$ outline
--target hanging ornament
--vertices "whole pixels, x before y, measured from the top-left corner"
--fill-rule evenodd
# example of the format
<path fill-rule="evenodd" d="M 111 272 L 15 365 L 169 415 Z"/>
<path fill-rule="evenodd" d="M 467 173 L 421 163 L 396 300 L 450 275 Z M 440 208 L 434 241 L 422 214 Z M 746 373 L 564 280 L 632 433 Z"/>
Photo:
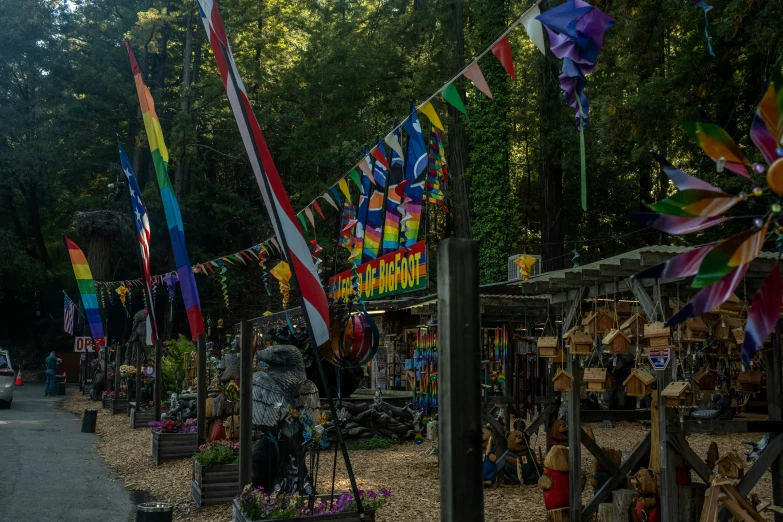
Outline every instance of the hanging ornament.
<path fill-rule="evenodd" d="M 227 281 L 225 274 L 227 270 L 226 266 L 222 266 L 220 272 L 220 279 L 223 296 L 226 308 L 230 309 L 229 305 L 229 301 L 227 285 L 226 281 Z"/>
<path fill-rule="evenodd" d="M 270 273 L 280 282 L 280 291 L 283 297 L 283 301 L 282 306 L 284 310 L 287 309 L 290 295 L 290 280 L 292 275 L 290 267 L 288 263 L 284 261 L 281 261 L 270 270 Z"/>
<path fill-rule="evenodd" d="M 128 315 L 129 314 L 127 309 L 126 302 L 126 295 L 128 292 L 128 288 L 123 284 L 122 284 L 114 291 L 121 296 L 120 297 L 120 298 L 122 305 L 126 310 L 126 315 Z"/>
<path fill-rule="evenodd" d="M 350 306 L 335 306 L 331 310 L 330 342 L 324 344 L 320 349 L 321 353 L 325 359 L 336 366 L 347 367 L 360 366 L 364 364 L 374 356 L 377 349 L 380 336 L 377 328 L 371 317 L 365 312 L 352 312 Z"/>
<path fill-rule="evenodd" d="M 175 286 L 178 280 L 178 276 L 176 272 L 171 272 L 162 278 L 167 287 L 169 302 L 173 303 L 175 299 Z"/>

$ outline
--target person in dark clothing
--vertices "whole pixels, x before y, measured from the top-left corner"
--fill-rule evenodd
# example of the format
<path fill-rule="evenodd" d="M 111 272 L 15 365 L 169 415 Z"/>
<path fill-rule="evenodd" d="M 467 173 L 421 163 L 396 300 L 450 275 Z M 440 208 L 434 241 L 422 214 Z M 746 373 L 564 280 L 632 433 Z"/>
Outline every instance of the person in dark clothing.
<path fill-rule="evenodd" d="M 53 350 L 50 355 L 46 359 L 46 379 L 45 396 L 55 396 L 56 378 L 56 367 L 61 361 L 61 359 L 57 358 Z"/>

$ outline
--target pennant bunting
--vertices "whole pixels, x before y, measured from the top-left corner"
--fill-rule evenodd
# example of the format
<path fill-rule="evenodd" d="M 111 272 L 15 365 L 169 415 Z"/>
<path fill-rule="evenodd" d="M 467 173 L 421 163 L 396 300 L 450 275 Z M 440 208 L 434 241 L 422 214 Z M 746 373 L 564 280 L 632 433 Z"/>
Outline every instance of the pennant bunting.
<path fill-rule="evenodd" d="M 314 200 L 311 204 L 311 206 L 315 209 L 322 219 L 322 220 L 326 220 L 325 219 L 324 215 L 318 203 Z"/>
<path fill-rule="evenodd" d="M 350 200 L 350 194 L 347 183 L 345 179 L 340 179 L 338 182 L 338 186 L 340 190 L 345 197 L 346 199 Z M 355 173 L 355 170 L 350 171 Z"/>
<path fill-rule="evenodd" d="M 362 188 L 361 177 L 359 173 L 356 169 L 351 169 L 347 176 L 351 181 L 353 181 L 359 191 L 361 192 Z M 360 162 L 360 166 L 361 164 L 363 162 Z"/>
<path fill-rule="evenodd" d="M 156 114 L 153 99 L 149 90 L 144 83 L 140 70 L 128 41 L 125 41 L 132 69 L 147 137 L 152 157 L 173 249 L 179 280 L 188 319 L 192 341 L 197 341 L 198 335 L 205 332 L 198 291 L 186 247 L 183 224 L 179 206 L 168 174 L 168 153 L 164 140 L 159 120 Z"/>
<path fill-rule="evenodd" d="M 312 227 L 315 228 L 315 225 L 314 216 L 311 209 L 307 206 L 304 211 L 304 212 Z"/>
<path fill-rule="evenodd" d="M 452 83 L 450 83 L 441 90 L 441 94 L 446 101 L 458 110 L 467 116 L 467 112 L 464 104 L 458 92 L 456 86 Z"/>
<path fill-rule="evenodd" d="M 332 186 L 329 190 L 333 196 L 333 201 L 338 203 L 339 204 L 341 199 L 337 189 L 337 187 Z M 347 189 L 347 183 L 346 185 L 346 191 Z"/>
<path fill-rule="evenodd" d="M 379 136 L 377 139 L 377 145 L 372 149 L 371 154 L 375 160 L 374 162 L 373 175 L 375 183 L 380 189 L 385 189 L 387 184 L 387 178 L 390 166 L 386 158 L 386 151 Z"/>
<path fill-rule="evenodd" d="M 463 72 L 463 76 L 471 80 L 472 83 L 483 93 L 490 98 L 493 98 L 492 94 L 481 70 L 479 67 L 478 62 L 472 62 Z"/>
<path fill-rule="evenodd" d="M 431 102 L 428 101 L 421 106 L 419 110 L 426 115 L 432 125 L 433 125 L 442 131 L 445 131 L 444 127 L 442 123 Z M 398 153 L 401 158 L 405 156 L 401 153 L 402 149 L 400 146 Z"/>
<path fill-rule="evenodd" d="M 303 230 L 306 231 L 308 230 L 306 224 L 304 217 L 302 213 L 300 213 L 296 215 L 301 225 Z"/>
<path fill-rule="evenodd" d="M 501 63 L 504 68 L 514 81 L 516 80 L 516 76 L 514 68 L 513 59 L 509 40 L 507 36 L 504 36 L 492 46 L 491 51 Z"/>
<path fill-rule="evenodd" d="M 332 197 L 328 192 L 326 192 L 320 196 L 321 198 L 334 208 L 334 209 L 339 211 L 339 208 Z M 337 201 L 339 201 L 339 198 L 337 198 Z"/>
<path fill-rule="evenodd" d="M 523 15 L 522 23 L 525 28 L 530 39 L 536 46 L 542 54 L 546 54 L 545 44 L 543 34 L 543 28 L 541 22 L 537 18 L 541 13 L 537 2 Z"/>
<path fill-rule="evenodd" d="M 394 125 L 395 129 L 386 136 L 384 140 L 390 147 L 398 156 L 400 159 L 404 158 L 403 148 L 400 142 L 399 130 L 399 126 L 396 119 Z"/>

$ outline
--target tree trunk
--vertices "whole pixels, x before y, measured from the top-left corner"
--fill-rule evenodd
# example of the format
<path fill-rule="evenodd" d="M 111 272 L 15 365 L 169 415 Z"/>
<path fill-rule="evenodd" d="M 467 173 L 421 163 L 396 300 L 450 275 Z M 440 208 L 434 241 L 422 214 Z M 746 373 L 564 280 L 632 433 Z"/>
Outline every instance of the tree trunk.
<path fill-rule="evenodd" d="M 191 64 L 193 31 L 193 22 L 192 18 L 193 6 L 191 5 L 188 12 L 186 34 L 183 49 L 184 58 L 183 59 L 181 99 L 180 107 L 181 113 L 179 124 L 182 126 L 190 126 L 190 116 L 189 112 L 190 102 L 190 91 Z M 180 152 L 176 167 L 175 178 L 175 192 L 178 198 L 184 197 L 186 191 L 189 187 L 189 159 L 187 152 L 189 129 L 179 129 L 180 141 Z"/>
<path fill-rule="evenodd" d="M 88 263 L 94 279 L 100 281 L 104 281 L 111 280 L 111 264 L 110 260 L 112 239 L 103 235 L 96 235 L 90 236 L 87 254 Z"/>
<path fill-rule="evenodd" d="M 40 259 L 46 268 L 51 269 L 52 267 L 48 251 L 43 234 L 40 216 L 37 190 L 37 183 L 32 181 L 24 194 L 27 208 L 28 221 L 29 231 L 32 235 L 38 251 Z"/>
<path fill-rule="evenodd" d="M 563 258 L 562 201 L 563 180 L 562 157 L 562 146 L 556 131 L 559 109 L 563 101 L 559 89 L 557 60 L 550 53 L 540 58 L 540 125 L 541 171 L 540 175 L 541 189 L 540 215 L 541 219 L 541 243 L 542 271 L 561 270 L 564 262 Z M 543 0 L 541 7 L 542 12 L 556 5 L 554 0 Z"/>
<path fill-rule="evenodd" d="M 449 139 L 448 160 L 450 176 L 451 219 L 447 221 L 447 233 L 459 238 L 471 238 L 471 232 L 470 226 L 469 181 L 465 175 L 467 164 L 468 141 L 461 113 L 449 104 L 448 111 L 451 121 L 448 134 Z M 455 38 L 454 45 L 454 58 L 455 70 L 464 65 L 464 27 L 463 0 L 452 0 L 452 20 Z M 460 95 L 464 100 L 464 90 L 459 84 L 457 88 Z"/>

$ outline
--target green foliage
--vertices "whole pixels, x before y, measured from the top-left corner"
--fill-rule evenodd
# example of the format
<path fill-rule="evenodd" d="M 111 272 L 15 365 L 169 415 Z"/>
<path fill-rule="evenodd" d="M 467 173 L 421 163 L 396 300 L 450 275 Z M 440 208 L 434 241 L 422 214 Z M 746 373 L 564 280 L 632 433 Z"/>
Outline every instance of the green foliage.
<path fill-rule="evenodd" d="M 163 396 L 166 397 L 172 393 L 180 391 L 184 374 L 184 360 L 186 355 L 193 353 L 196 349 L 195 344 L 180 334 L 177 339 L 173 339 L 165 343 L 165 348 L 162 357 Z"/>
<path fill-rule="evenodd" d="M 393 439 L 378 435 L 374 435 L 371 439 L 357 443 L 353 449 L 360 450 L 369 450 L 386 449 L 399 444 L 400 442 Z"/>
<path fill-rule="evenodd" d="M 219 466 L 227 464 L 234 464 L 238 462 L 238 444 L 228 441 L 217 441 L 206 443 L 200 446 L 194 457 L 202 466 L 209 467 Z"/>

